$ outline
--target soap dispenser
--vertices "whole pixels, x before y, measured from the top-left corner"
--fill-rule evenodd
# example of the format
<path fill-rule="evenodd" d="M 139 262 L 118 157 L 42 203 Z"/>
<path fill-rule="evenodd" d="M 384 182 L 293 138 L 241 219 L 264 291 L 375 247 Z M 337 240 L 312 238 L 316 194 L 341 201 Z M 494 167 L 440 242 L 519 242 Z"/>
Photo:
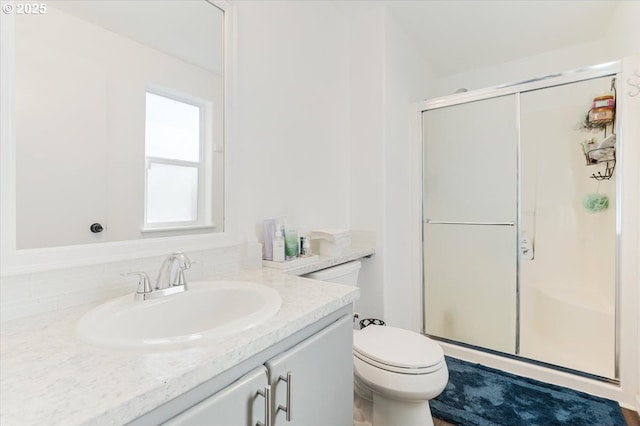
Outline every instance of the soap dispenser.
<path fill-rule="evenodd" d="M 273 261 L 279 262 L 283 262 L 285 259 L 285 244 L 284 239 L 282 233 L 280 229 L 276 229 L 274 237 L 272 242 L 273 254 Z"/>

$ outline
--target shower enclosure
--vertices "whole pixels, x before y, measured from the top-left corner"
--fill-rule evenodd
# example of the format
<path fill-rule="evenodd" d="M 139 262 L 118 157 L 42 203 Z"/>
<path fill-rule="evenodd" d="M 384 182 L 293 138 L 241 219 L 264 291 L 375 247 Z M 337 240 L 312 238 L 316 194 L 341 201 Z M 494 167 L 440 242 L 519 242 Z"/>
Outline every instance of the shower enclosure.
<path fill-rule="evenodd" d="M 619 194 L 616 164 L 620 141 L 616 141 L 615 90 L 617 63 L 613 63 L 543 79 L 454 95 L 425 102 L 422 109 L 423 177 L 423 231 L 424 333 L 437 339 L 609 381 L 617 380 L 616 296 L 617 292 L 616 261 Z"/>

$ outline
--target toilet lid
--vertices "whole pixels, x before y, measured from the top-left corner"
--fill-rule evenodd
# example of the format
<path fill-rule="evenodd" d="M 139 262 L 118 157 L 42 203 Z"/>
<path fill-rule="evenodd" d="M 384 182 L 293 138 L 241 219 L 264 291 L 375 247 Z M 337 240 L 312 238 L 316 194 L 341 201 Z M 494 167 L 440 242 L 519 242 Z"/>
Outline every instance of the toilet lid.
<path fill-rule="evenodd" d="M 354 334 L 354 351 L 377 362 L 388 366 L 413 369 L 419 369 L 433 366 L 442 362 L 444 358 L 443 350 L 437 343 L 427 337 L 415 332 L 393 327 L 371 325 Z"/>

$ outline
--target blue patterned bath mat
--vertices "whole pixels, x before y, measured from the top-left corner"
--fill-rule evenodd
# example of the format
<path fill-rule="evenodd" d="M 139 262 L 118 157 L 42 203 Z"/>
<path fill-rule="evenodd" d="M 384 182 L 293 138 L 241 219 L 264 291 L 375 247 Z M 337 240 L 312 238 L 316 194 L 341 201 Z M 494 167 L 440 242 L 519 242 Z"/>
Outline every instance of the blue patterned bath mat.
<path fill-rule="evenodd" d="M 450 376 L 448 384 L 442 394 L 430 402 L 431 409 L 433 416 L 453 424 L 463 426 L 596 426 L 626 426 L 620 407 L 616 402 L 569 389 L 518 376 L 480 365 L 446 357 Z"/>

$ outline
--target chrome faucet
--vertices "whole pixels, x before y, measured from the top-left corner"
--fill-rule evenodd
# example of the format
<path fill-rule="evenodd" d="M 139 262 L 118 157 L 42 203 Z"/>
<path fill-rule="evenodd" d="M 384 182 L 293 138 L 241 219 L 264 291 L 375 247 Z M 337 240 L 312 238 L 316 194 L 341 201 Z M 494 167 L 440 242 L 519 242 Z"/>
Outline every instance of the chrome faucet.
<path fill-rule="evenodd" d="M 148 275 L 142 271 L 131 272 L 121 274 L 126 276 L 131 275 L 137 275 L 139 278 L 138 288 L 134 296 L 134 300 L 141 301 L 182 292 L 187 289 L 187 283 L 185 278 L 184 271 L 190 269 L 193 263 L 186 254 L 179 252 L 175 252 L 165 258 L 162 263 L 157 278 L 155 287 L 152 288 Z M 171 273 L 175 266 L 175 272 L 171 278 Z"/>
<path fill-rule="evenodd" d="M 155 290 L 162 290 L 174 287 L 181 287 L 185 291 L 187 286 L 186 280 L 184 275 L 184 271 L 190 269 L 192 262 L 187 255 L 181 252 L 175 252 L 165 258 L 160 267 L 156 282 Z M 171 278 L 171 271 L 173 270 L 174 264 L 177 264 L 177 269 Z"/>

